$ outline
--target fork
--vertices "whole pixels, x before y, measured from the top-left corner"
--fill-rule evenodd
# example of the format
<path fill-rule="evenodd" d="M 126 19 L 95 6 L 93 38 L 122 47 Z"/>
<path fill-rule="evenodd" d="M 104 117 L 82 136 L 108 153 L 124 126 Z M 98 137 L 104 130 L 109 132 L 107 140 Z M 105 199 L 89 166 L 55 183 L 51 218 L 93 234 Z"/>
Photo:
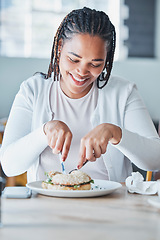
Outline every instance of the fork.
<path fill-rule="evenodd" d="M 69 172 L 69 174 L 73 171 L 75 171 L 79 169 L 77 168 L 74 169 Z M 83 163 L 82 168 L 88 161 L 87 159 L 86 162 Z"/>

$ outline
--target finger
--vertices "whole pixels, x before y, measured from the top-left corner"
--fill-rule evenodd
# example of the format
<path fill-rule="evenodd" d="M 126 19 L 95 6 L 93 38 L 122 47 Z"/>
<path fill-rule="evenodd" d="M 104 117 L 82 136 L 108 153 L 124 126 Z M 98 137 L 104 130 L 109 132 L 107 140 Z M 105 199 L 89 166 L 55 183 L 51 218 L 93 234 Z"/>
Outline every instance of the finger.
<path fill-rule="evenodd" d="M 87 144 L 86 147 L 86 159 L 90 161 L 95 161 L 95 159 L 94 150 L 92 145 Z"/>
<path fill-rule="evenodd" d="M 109 142 L 109 138 L 108 140 L 104 138 L 102 138 L 100 144 L 101 149 L 101 153 L 104 154 L 106 152 L 108 143 Z"/>
<path fill-rule="evenodd" d="M 70 147 L 72 139 L 72 134 L 71 133 L 67 133 L 67 135 L 64 141 L 64 143 L 62 149 L 62 161 L 65 161 L 68 155 L 68 154 Z"/>
<path fill-rule="evenodd" d="M 96 157 L 93 155 L 92 159 L 88 160 L 91 162 L 95 162 L 96 161 Z"/>
<path fill-rule="evenodd" d="M 86 149 L 84 143 L 83 145 L 83 141 L 81 141 L 80 148 L 79 157 L 80 155 L 80 157 L 77 167 L 79 170 L 83 165 L 83 164 L 86 160 Z"/>
<path fill-rule="evenodd" d="M 107 145 L 103 146 L 101 146 L 101 154 L 104 154 L 107 150 Z"/>
<path fill-rule="evenodd" d="M 102 150 L 100 146 L 98 145 L 94 145 L 94 149 L 93 154 L 95 158 L 99 158 L 101 156 L 102 152 Z"/>
<path fill-rule="evenodd" d="M 59 131 L 58 137 L 54 148 L 53 151 L 53 153 L 58 154 L 60 152 L 62 152 L 63 144 L 64 146 L 65 137 L 65 133 L 62 129 L 61 131 Z"/>
<path fill-rule="evenodd" d="M 54 131 L 49 133 L 48 137 L 49 141 L 47 142 L 49 142 L 48 144 L 52 150 L 53 148 L 54 150 L 58 136 L 58 131 L 56 130 Z"/>
<path fill-rule="evenodd" d="M 50 148 L 53 150 L 56 144 L 56 139 L 53 135 L 50 139 L 49 144 Z"/>

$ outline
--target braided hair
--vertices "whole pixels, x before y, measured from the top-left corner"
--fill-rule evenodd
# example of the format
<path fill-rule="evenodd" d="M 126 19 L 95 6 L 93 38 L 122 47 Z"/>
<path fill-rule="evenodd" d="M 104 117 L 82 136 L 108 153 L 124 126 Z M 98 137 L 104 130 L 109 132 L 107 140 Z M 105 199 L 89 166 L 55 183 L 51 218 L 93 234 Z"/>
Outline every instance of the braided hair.
<path fill-rule="evenodd" d="M 85 7 L 82 9 L 78 9 L 71 12 L 64 18 L 59 27 L 55 35 L 52 50 L 51 58 L 49 66 L 48 73 L 46 76 L 47 79 L 51 77 L 52 71 L 54 74 L 54 81 L 57 80 L 60 72 L 59 67 L 59 63 L 60 53 L 58 47 L 61 40 L 63 44 L 66 39 L 71 39 L 73 34 L 86 33 L 90 34 L 92 36 L 98 36 L 102 39 L 107 43 L 107 55 L 104 68 L 102 73 L 98 76 L 97 81 L 97 88 L 103 88 L 107 84 L 112 68 L 115 49 L 116 36 L 115 29 L 108 16 L 104 12 L 100 11 L 93 10 Z M 100 81 L 104 82 L 102 86 L 100 86 Z"/>

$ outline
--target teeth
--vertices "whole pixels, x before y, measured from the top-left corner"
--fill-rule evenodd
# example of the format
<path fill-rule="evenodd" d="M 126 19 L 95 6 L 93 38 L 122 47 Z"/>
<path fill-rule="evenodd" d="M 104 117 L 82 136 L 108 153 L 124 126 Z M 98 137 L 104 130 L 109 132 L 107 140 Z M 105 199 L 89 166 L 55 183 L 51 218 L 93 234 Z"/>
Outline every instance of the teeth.
<path fill-rule="evenodd" d="M 82 79 L 80 79 L 74 76 L 72 77 L 77 81 L 82 82 L 86 80 L 88 78 Z"/>

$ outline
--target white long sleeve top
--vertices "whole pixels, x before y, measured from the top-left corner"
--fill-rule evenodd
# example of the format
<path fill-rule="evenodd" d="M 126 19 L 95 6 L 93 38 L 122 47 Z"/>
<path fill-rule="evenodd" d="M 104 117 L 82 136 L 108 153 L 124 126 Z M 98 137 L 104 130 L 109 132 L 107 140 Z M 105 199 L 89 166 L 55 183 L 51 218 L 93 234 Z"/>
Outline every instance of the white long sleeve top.
<path fill-rule="evenodd" d="M 123 182 L 132 170 L 131 161 L 140 168 L 146 170 L 156 170 L 160 169 L 160 140 L 145 106 L 139 95 L 135 85 L 125 80 L 118 77 L 110 77 L 109 81 L 103 89 L 98 89 L 98 95 L 97 106 L 91 117 L 91 124 L 94 127 L 102 123 L 112 123 L 122 128 L 122 138 L 119 144 L 115 145 L 109 144 L 106 152 L 103 156 L 104 162 L 107 169 L 110 180 L 115 181 Z M 22 83 L 20 89 L 15 98 L 7 123 L 4 135 L 2 146 L 0 150 L 0 160 L 4 171 L 7 176 L 13 176 L 21 174 L 27 171 L 27 176 L 28 182 L 35 181 L 37 180 L 37 172 L 39 161 L 39 157 L 43 150 L 48 146 L 47 142 L 47 138 L 43 131 L 43 127 L 44 123 L 54 119 L 50 104 L 50 92 L 55 83 L 52 76 L 50 79 L 46 80 L 39 74 L 32 77 Z"/>
<path fill-rule="evenodd" d="M 60 81 L 56 81 L 51 89 L 50 96 L 51 109 L 53 113 L 54 120 L 58 120 L 64 122 L 68 126 L 71 131 L 73 136 L 72 139 L 68 155 L 64 165 L 65 165 L 65 169 L 66 173 L 70 172 L 72 170 L 78 165 L 79 158 L 80 144 L 82 138 L 91 131 L 93 127 L 91 123 L 90 118 L 94 111 L 97 105 L 98 95 L 98 89 L 95 82 L 92 86 L 90 90 L 86 95 L 82 97 L 77 99 L 69 98 L 62 90 L 60 85 Z M 39 162 L 37 176 L 37 180 L 42 180 L 46 179 L 45 172 L 49 172 L 52 168 L 55 171 L 61 171 L 60 156 L 59 154 L 54 154 L 49 146 L 42 152 L 42 153 L 39 157 Z M 96 159 L 96 161 L 92 162 L 89 161 L 83 168 L 82 170 L 88 174 L 92 179 L 99 179 L 108 180 L 108 173 L 103 159 L 103 155 Z"/>

